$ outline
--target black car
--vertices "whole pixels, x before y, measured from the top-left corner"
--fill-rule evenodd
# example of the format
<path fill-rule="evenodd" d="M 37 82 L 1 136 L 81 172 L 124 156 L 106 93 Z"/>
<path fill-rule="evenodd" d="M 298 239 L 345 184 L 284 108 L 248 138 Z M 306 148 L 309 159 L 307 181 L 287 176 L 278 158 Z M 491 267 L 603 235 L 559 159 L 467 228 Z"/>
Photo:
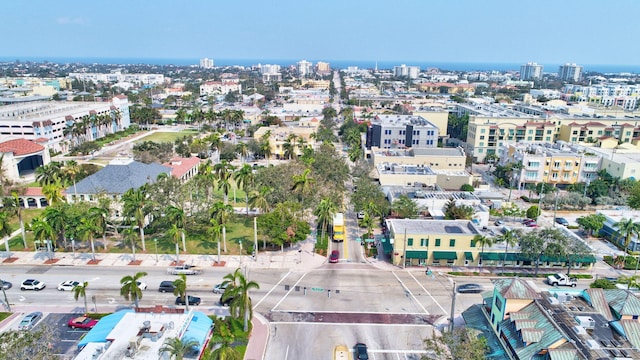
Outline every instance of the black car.
<path fill-rule="evenodd" d="M 1 283 L 2 283 L 1 285 L 4 290 L 7 290 L 11 288 L 12 287 L 12 283 L 11 282 L 2 280 Z"/>
<path fill-rule="evenodd" d="M 566 218 L 559 217 L 554 221 L 559 224 L 564 226 L 568 226 L 569 224 L 568 220 L 564 219 Z"/>
<path fill-rule="evenodd" d="M 465 284 L 458 287 L 457 290 L 460 293 L 481 293 L 483 290 L 482 286 L 478 284 Z"/>
<path fill-rule="evenodd" d="M 192 296 L 187 296 L 188 301 L 189 305 L 200 305 L 201 301 L 201 298 Z M 185 305 L 185 302 L 182 297 L 178 296 L 175 301 L 175 305 Z"/>
<path fill-rule="evenodd" d="M 234 299 L 234 297 L 229 297 L 223 300 L 224 296 L 224 294 L 220 297 L 219 304 L 221 306 L 229 306 L 229 305 Z"/>
<path fill-rule="evenodd" d="M 172 281 L 162 281 L 160 284 L 158 291 L 163 293 L 168 292 L 174 293 L 175 286 Z"/>
<path fill-rule="evenodd" d="M 367 351 L 367 345 L 363 343 L 358 343 L 354 346 L 354 350 L 355 354 L 357 360 L 367 360 L 369 359 Z"/>

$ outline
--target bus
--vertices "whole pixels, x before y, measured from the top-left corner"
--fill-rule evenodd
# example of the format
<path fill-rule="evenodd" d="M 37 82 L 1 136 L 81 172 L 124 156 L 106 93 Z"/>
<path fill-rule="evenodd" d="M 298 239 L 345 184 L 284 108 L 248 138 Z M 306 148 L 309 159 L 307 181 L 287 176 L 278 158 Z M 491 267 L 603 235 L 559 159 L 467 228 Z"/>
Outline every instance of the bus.
<path fill-rule="evenodd" d="M 345 233 L 346 231 L 345 226 L 344 217 L 343 213 L 336 213 L 333 217 L 332 225 L 333 231 L 333 241 L 340 242 L 344 241 L 346 235 Z"/>

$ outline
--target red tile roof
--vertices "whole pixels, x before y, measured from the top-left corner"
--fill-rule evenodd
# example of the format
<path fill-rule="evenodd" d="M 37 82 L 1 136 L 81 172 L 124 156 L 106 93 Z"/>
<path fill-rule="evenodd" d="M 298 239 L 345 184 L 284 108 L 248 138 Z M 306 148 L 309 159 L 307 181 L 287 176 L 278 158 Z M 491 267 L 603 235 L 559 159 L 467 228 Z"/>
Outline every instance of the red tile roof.
<path fill-rule="evenodd" d="M 197 157 L 185 158 L 176 157 L 171 159 L 170 162 L 163 164 L 163 165 L 171 167 L 172 170 L 171 173 L 175 178 L 180 178 L 190 170 L 199 165 L 201 159 Z"/>
<path fill-rule="evenodd" d="M 25 192 L 22 196 L 44 196 L 42 192 L 42 188 L 40 187 L 28 187 Z"/>
<path fill-rule="evenodd" d="M 11 152 L 15 156 L 19 156 L 31 154 L 39 152 L 45 149 L 44 146 L 38 144 L 32 141 L 24 139 L 15 139 L 0 143 L 0 153 L 7 153 Z"/>

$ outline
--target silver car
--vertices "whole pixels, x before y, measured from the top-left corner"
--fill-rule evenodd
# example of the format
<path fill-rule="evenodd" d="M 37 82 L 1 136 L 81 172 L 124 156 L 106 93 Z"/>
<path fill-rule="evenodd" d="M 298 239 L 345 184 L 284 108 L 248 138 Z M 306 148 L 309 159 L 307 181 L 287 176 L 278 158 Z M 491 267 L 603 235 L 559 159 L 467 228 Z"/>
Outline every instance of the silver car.
<path fill-rule="evenodd" d="M 43 316 L 42 312 L 34 312 L 25 316 L 20 323 L 18 327 L 21 330 L 31 330 Z"/>

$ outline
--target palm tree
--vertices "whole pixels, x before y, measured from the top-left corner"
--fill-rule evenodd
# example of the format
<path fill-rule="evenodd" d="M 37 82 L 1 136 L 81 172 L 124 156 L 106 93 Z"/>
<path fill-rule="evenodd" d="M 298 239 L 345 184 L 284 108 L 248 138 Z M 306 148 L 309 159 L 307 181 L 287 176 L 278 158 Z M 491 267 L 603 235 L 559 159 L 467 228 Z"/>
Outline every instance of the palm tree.
<path fill-rule="evenodd" d="M 219 318 L 215 318 L 214 329 L 210 341 L 214 350 L 209 353 L 205 356 L 205 360 L 240 360 L 242 359 L 239 353 L 232 345 L 236 340 L 236 336 L 227 323 Z"/>
<path fill-rule="evenodd" d="M 273 190 L 272 188 L 266 186 L 262 186 L 258 191 L 252 191 L 249 199 L 249 203 L 251 208 L 255 208 L 260 210 L 262 214 L 263 214 L 269 211 L 271 207 L 271 205 L 267 197 Z"/>
<path fill-rule="evenodd" d="M 125 241 L 129 241 L 131 242 L 132 254 L 132 260 L 136 262 L 136 239 L 137 233 L 132 227 L 128 227 L 123 230 L 122 235 Z"/>
<path fill-rule="evenodd" d="M 189 308 L 189 304 L 187 296 L 187 279 L 185 274 L 179 274 L 177 279 L 173 281 L 174 289 L 174 295 L 178 296 L 182 297 L 181 298 L 185 303 L 187 312 Z"/>
<path fill-rule="evenodd" d="M 30 227 L 34 234 L 34 240 L 42 242 L 42 241 L 47 242 L 51 241 L 55 236 L 55 234 L 50 224 L 44 220 L 37 217 L 32 219 L 31 225 Z M 50 245 L 53 246 L 53 244 Z"/>
<path fill-rule="evenodd" d="M 220 240 L 222 233 L 222 227 L 217 222 L 215 219 L 210 219 L 210 224 L 211 222 L 212 227 L 207 230 L 210 234 L 212 238 L 212 240 L 216 241 L 217 245 L 217 255 L 218 259 L 217 262 L 220 263 L 221 259 L 221 253 Z"/>
<path fill-rule="evenodd" d="M 234 179 L 238 187 L 242 189 L 245 193 L 245 199 L 246 205 L 247 215 L 249 215 L 249 197 L 248 195 L 249 189 L 253 184 L 255 178 L 252 167 L 247 164 L 245 164 L 237 170 L 234 174 Z"/>
<path fill-rule="evenodd" d="M 505 242 L 506 247 L 505 248 L 505 252 L 503 264 L 503 269 L 506 262 L 507 256 L 507 254 L 509 246 L 514 246 L 518 244 L 519 238 L 521 234 L 519 230 L 513 229 L 515 230 L 507 230 L 501 235 L 497 238 L 496 237 L 496 242 Z"/>
<path fill-rule="evenodd" d="M 167 233 L 170 237 L 175 246 L 176 256 L 176 266 L 180 264 L 179 253 L 179 246 L 181 238 L 181 237 L 184 233 L 183 229 L 179 227 L 178 226 L 177 224 L 173 223 Z"/>
<path fill-rule="evenodd" d="M 640 222 L 634 222 L 632 218 L 627 219 L 623 217 L 619 222 L 613 224 L 613 228 L 617 228 L 616 233 L 619 237 L 624 237 L 625 259 L 625 266 L 626 264 L 626 256 L 628 252 L 628 248 L 634 234 L 640 236 Z"/>
<path fill-rule="evenodd" d="M 219 201 L 214 203 L 211 209 L 211 219 L 215 219 L 216 223 L 222 227 L 222 231 L 224 250 L 225 254 L 227 252 L 226 239 L 226 223 L 228 222 L 229 218 L 233 213 L 233 208 L 229 205 Z"/>
<path fill-rule="evenodd" d="M 60 163 L 56 162 L 52 162 L 46 165 L 43 165 L 35 169 L 36 179 L 38 183 L 42 186 L 49 185 L 47 184 L 52 184 L 61 180 L 62 178 L 61 173 L 62 175 Z"/>
<path fill-rule="evenodd" d="M 304 195 L 308 194 L 311 190 L 312 186 L 315 182 L 315 180 L 309 176 L 311 169 L 305 169 L 302 174 L 296 175 L 293 176 L 293 185 L 291 190 L 300 194 L 300 195 Z"/>
<path fill-rule="evenodd" d="M 249 154 L 248 146 L 246 142 L 239 142 L 236 146 L 236 150 L 239 154 L 241 158 L 243 164 L 245 163 Z"/>
<path fill-rule="evenodd" d="M 128 216 L 134 218 L 138 228 L 143 251 L 146 251 L 144 235 L 144 230 L 146 214 L 146 208 L 149 202 L 146 185 L 136 189 L 129 189 L 124 193 L 122 198 L 124 205 L 124 213 Z"/>
<path fill-rule="evenodd" d="M 84 301 L 84 305 L 85 311 L 83 312 L 87 313 L 88 311 L 87 299 L 86 294 L 86 289 L 88 286 L 88 282 L 84 281 L 84 282 L 78 285 L 77 285 L 73 288 L 74 298 L 77 301 L 79 297 L 83 297 Z"/>
<path fill-rule="evenodd" d="M 80 173 L 81 169 L 80 165 L 74 160 L 71 160 L 66 162 L 65 166 L 62 168 L 62 172 L 70 179 L 73 185 L 74 189 L 74 195 L 77 195 L 76 182 L 76 178 L 79 173 Z"/>
<path fill-rule="evenodd" d="M 221 162 L 213 167 L 217 177 L 218 190 L 223 191 L 225 205 L 228 201 L 228 195 L 230 191 L 232 186 L 231 184 L 231 180 L 234 168 L 233 166 L 229 164 L 225 161 Z"/>
<path fill-rule="evenodd" d="M 225 275 L 223 283 L 229 284 L 228 289 L 229 295 L 226 290 L 222 298 L 233 298 L 232 306 L 233 304 L 239 305 L 237 309 L 233 309 L 230 305 L 230 313 L 237 318 L 243 318 L 244 324 L 244 331 L 248 332 L 248 322 L 252 315 L 251 299 L 248 292 L 252 289 L 259 289 L 259 284 L 254 281 L 248 281 L 242 273 L 242 269 L 238 268 L 233 272 L 235 273 Z M 236 299 L 240 300 L 236 303 Z"/>
<path fill-rule="evenodd" d="M 88 211 L 88 219 L 95 224 L 97 229 L 98 229 L 97 233 L 101 234 L 103 239 L 103 244 L 104 250 L 107 250 L 106 232 L 107 228 L 108 214 L 108 209 L 101 207 L 91 207 Z"/>
<path fill-rule="evenodd" d="M 9 211 L 13 214 L 17 216 L 19 221 L 22 236 L 23 244 L 25 249 L 27 248 L 26 235 L 24 220 L 22 216 L 22 211 L 21 200 L 19 199 L 17 191 L 12 191 L 10 196 L 4 198 L 3 205 L 5 209 Z"/>
<path fill-rule="evenodd" d="M 480 244 L 481 246 L 481 251 L 479 261 L 479 265 L 482 266 L 482 257 L 485 245 L 489 246 L 493 245 L 494 241 L 492 238 L 478 234 L 478 235 L 474 236 L 473 240 L 476 244 Z"/>
<path fill-rule="evenodd" d="M 140 288 L 137 283 L 143 277 L 148 274 L 145 272 L 138 272 L 132 276 L 128 275 L 123 277 L 120 281 L 121 286 L 120 293 L 127 301 L 133 300 L 136 308 L 139 306 L 138 300 L 142 299 L 143 294 Z"/>
<path fill-rule="evenodd" d="M 89 217 L 80 219 L 80 224 L 76 230 L 81 238 L 89 241 L 92 253 L 92 260 L 96 261 L 95 254 L 94 235 L 100 231 L 100 227 L 97 224 L 95 218 Z"/>
<path fill-rule="evenodd" d="M 42 192 L 45 197 L 50 205 L 54 205 L 62 202 L 63 198 L 62 194 L 63 186 L 60 180 L 56 180 L 56 181 L 52 183 L 46 184 L 42 187 Z"/>
<path fill-rule="evenodd" d="M 183 360 L 185 356 L 191 352 L 194 347 L 199 345 L 198 341 L 194 340 L 193 338 L 189 338 L 181 340 L 177 337 L 170 337 L 172 338 L 167 338 L 163 344 L 158 351 L 159 358 L 164 358 L 162 354 L 166 353 L 169 355 L 169 359 L 179 360 Z"/>
<path fill-rule="evenodd" d="M 2 236 L 4 240 L 7 256 L 8 258 L 10 255 L 9 242 L 9 238 L 8 238 L 11 234 L 12 233 L 11 228 L 11 226 L 9 222 L 9 214 L 5 211 L 0 211 L 0 236 Z"/>
<path fill-rule="evenodd" d="M 167 216 L 172 224 L 174 224 L 179 230 L 183 247 L 183 251 L 187 252 L 186 251 L 186 241 L 185 237 L 186 227 L 186 218 L 184 210 L 175 206 L 169 206 L 166 211 Z"/>
<path fill-rule="evenodd" d="M 49 223 L 56 234 L 58 242 L 58 246 L 60 246 L 60 239 L 65 249 L 67 245 L 66 232 L 66 228 L 70 222 L 70 219 L 68 218 L 67 211 L 68 204 L 63 203 L 62 206 L 48 206 L 45 210 L 43 214 L 45 220 Z"/>
<path fill-rule="evenodd" d="M 316 209 L 314 213 L 317 217 L 318 221 L 321 225 L 321 238 L 324 242 L 325 235 L 328 225 L 332 220 L 334 215 L 337 213 L 338 209 L 337 207 L 330 198 L 326 197 L 321 200 Z"/>

